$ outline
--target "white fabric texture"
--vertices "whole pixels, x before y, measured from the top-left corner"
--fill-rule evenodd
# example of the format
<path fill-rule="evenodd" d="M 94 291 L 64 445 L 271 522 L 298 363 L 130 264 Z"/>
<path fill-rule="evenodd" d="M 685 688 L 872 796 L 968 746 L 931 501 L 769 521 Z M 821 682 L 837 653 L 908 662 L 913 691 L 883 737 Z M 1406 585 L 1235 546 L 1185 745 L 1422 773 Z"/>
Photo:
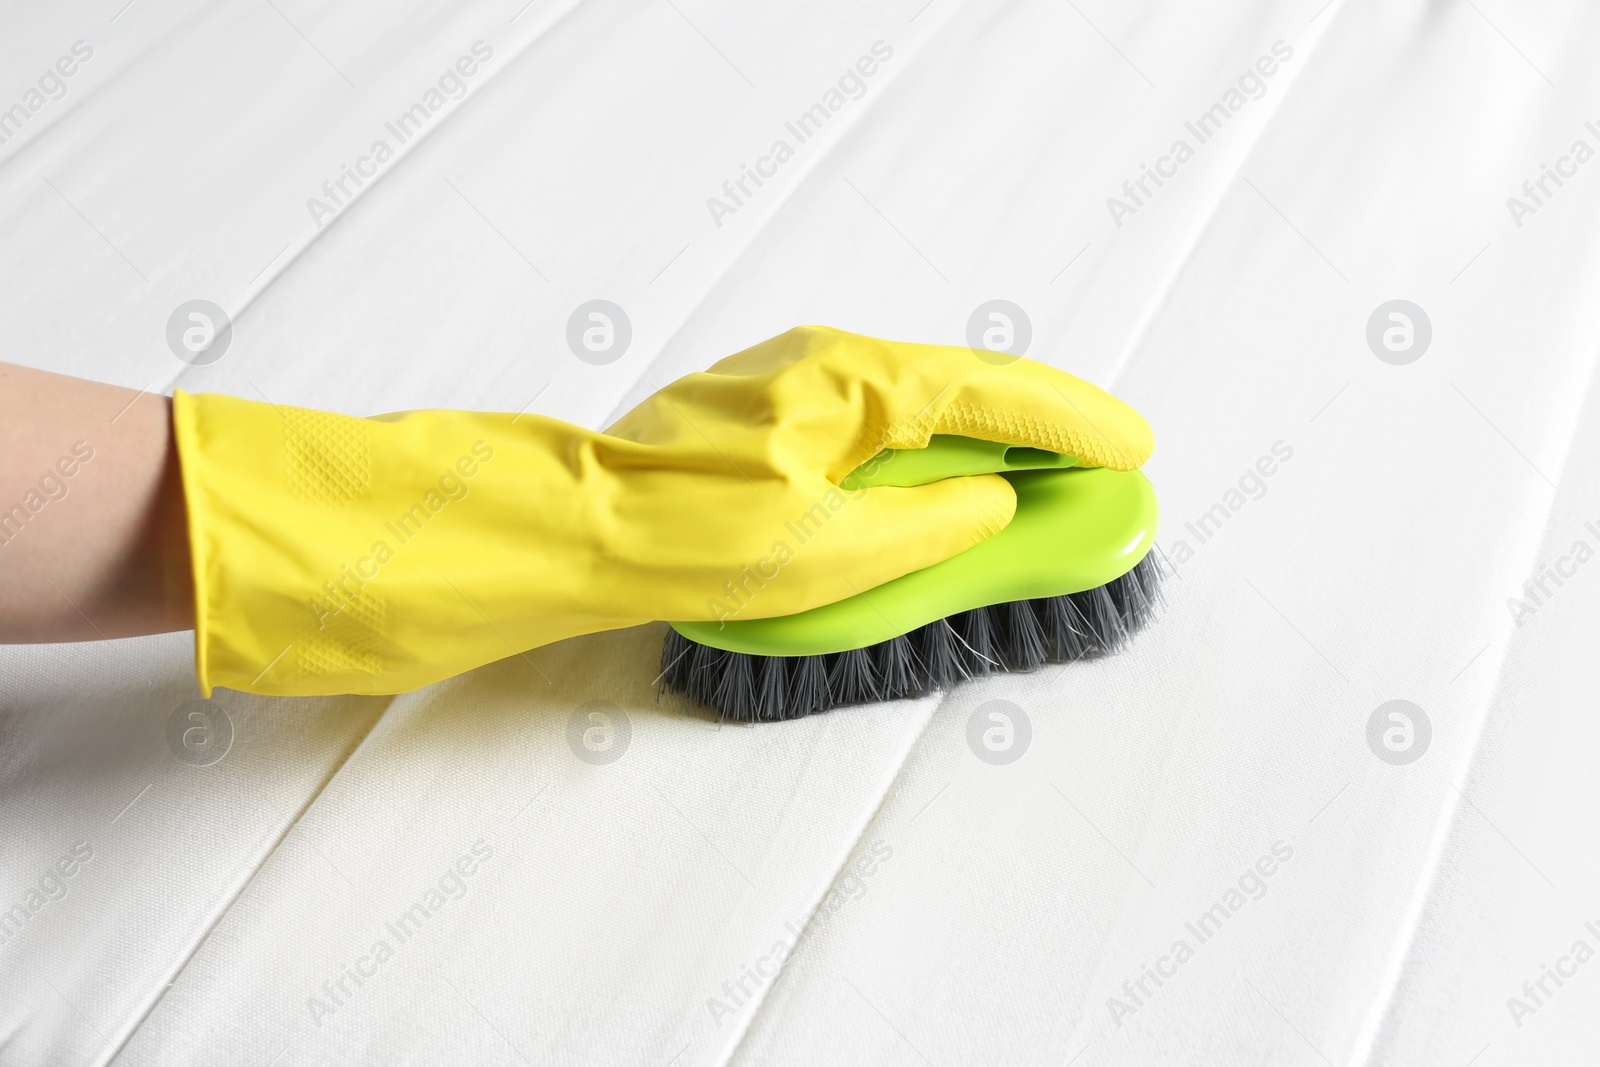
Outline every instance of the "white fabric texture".
<path fill-rule="evenodd" d="M 0 108 L 23 105 L 0 150 L 0 358 L 167 393 L 177 386 L 365 414 L 419 407 L 531 410 L 598 428 L 660 384 L 802 322 L 919 342 L 964 343 L 973 309 L 1000 297 L 1027 311 L 1031 355 L 1116 391 L 1151 421 L 1169 577 L 1161 618 L 1122 655 L 780 725 L 722 727 L 655 700 L 659 625 L 569 641 L 394 700 L 219 697 L 232 742 L 215 762 L 179 758 L 194 691 L 190 637 L 0 649 L 0 906 L 28 914 L 0 943 L 0 1064 L 622 1063 L 1559 1064 L 1594 1058 L 1600 940 L 1600 802 L 1583 671 L 1600 601 L 1600 404 L 1592 373 L 1600 335 L 1600 163 L 1600 76 L 1591 55 L 1600 15 L 1580 0 L 1330 0 L 722 3 L 682 0 L 341 4 L 116 0 L 11 10 L 0 35 Z M 168 316 L 197 297 L 217 302 L 235 324 L 223 359 L 193 367 L 167 347 Z M 616 362 L 593 366 L 567 348 L 567 317 L 592 298 L 625 308 L 633 338 Z M 1368 319 L 1397 298 L 1425 311 L 1432 339 L 1414 363 L 1380 360 Z M 1369 744 L 1369 718 L 1397 698 L 1424 710 L 1432 735 L 1398 764 Z M 967 738 L 995 700 L 1023 711 L 1032 735 L 1014 763 L 984 762 Z M 631 730 L 619 759 L 590 763 L 568 739 L 593 700 L 617 706 Z M 389 127 L 480 41 L 485 46 L 403 146 Z M 812 137 L 788 130 L 882 42 Z M 33 110 L 27 93 L 82 40 L 89 57 Z M 368 170 L 354 196 L 325 194 L 346 168 Z M 722 187 L 758 165 L 769 173 L 734 200 Z"/>

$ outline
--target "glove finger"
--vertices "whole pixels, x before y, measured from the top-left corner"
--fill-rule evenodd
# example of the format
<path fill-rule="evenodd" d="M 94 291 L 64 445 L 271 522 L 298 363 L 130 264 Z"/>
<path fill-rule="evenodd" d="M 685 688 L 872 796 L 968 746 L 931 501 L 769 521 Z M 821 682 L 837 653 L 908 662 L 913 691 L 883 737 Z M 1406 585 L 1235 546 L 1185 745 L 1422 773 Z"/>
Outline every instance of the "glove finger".
<path fill-rule="evenodd" d="M 792 362 L 771 384 L 775 407 L 781 410 L 821 412 L 815 398 L 831 394 L 854 409 L 862 435 L 856 451 L 840 459 L 844 471 L 829 471 L 839 477 L 880 447 L 922 448 L 933 433 L 953 434 L 1071 454 L 1083 465 L 1128 470 L 1141 466 L 1153 450 L 1153 436 L 1147 422 L 1127 404 L 1089 383 L 1056 368 L 1022 357 L 1000 364 L 991 352 L 962 347 L 904 343 L 865 337 L 825 327 L 802 327 L 776 339 L 775 358 Z M 808 427 L 810 434 L 830 431 L 837 440 L 840 427 Z"/>
<path fill-rule="evenodd" d="M 882 448 L 911 449 L 924 447 L 933 433 L 952 434 L 1070 454 L 1082 465 L 1128 470 L 1140 467 L 1154 449 L 1150 427 L 1131 407 L 1095 386 L 1056 368 L 1023 358 L 1000 364 L 987 350 L 889 341 L 818 326 L 795 328 L 718 362 L 706 372 L 691 374 L 652 394 L 607 430 L 608 435 L 696 454 L 735 456 L 750 470 L 793 468 L 794 461 L 836 482 Z"/>
<path fill-rule="evenodd" d="M 878 487 L 841 497 L 843 504 L 823 517 L 804 517 L 786 527 L 786 563 L 739 617 L 756 618 L 790 614 L 842 600 L 963 552 L 1005 528 L 1015 514 L 1016 496 L 1010 484 L 997 474 L 947 479 L 917 487 Z"/>

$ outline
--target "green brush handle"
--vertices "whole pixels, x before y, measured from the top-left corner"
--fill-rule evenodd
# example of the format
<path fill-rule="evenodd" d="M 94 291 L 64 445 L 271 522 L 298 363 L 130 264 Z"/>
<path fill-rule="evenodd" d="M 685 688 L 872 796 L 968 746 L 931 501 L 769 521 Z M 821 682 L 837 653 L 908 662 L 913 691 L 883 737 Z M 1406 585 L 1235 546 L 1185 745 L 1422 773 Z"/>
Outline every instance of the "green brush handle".
<path fill-rule="evenodd" d="M 941 618 L 999 603 L 1076 593 L 1105 585 L 1129 571 L 1148 553 L 1154 541 L 1158 514 L 1154 490 L 1140 471 L 1122 472 L 1098 468 L 1013 473 L 1007 476 L 1017 494 L 1017 509 L 1011 523 L 992 537 L 953 557 L 844 600 L 792 615 L 761 619 L 671 623 L 678 632 L 693 641 L 727 651 L 779 656 L 820 655 L 878 644 Z"/>
<path fill-rule="evenodd" d="M 1013 522 L 991 538 L 947 560 L 852 597 L 799 614 L 774 618 L 671 623 L 680 634 L 701 644 L 728 651 L 781 656 L 818 655 L 878 644 L 940 618 L 998 603 L 1076 593 L 1109 583 L 1135 566 L 1152 547 L 1158 514 L 1153 489 L 1141 473 L 1077 467 L 1074 456 L 950 435 L 934 435 L 925 449 L 880 452 L 843 479 L 843 488 L 916 486 L 951 477 L 990 473 L 1006 473 L 1018 498 Z"/>
<path fill-rule="evenodd" d="M 925 448 L 912 450 L 885 450 L 862 464 L 844 480 L 847 487 L 916 486 L 952 477 L 1031 470 L 1069 468 L 1077 465 L 1076 457 L 1024 446 L 1008 445 L 953 435 L 933 435 Z"/>

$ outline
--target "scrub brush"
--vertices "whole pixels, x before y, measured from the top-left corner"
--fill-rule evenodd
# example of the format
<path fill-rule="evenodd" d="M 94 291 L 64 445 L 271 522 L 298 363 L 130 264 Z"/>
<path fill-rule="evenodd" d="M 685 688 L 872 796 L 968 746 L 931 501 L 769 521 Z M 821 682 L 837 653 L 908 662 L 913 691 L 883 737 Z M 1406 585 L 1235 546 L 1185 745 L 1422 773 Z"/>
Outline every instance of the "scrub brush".
<path fill-rule="evenodd" d="M 663 649 L 660 680 L 664 689 L 714 710 L 726 721 L 788 720 L 842 706 L 914 696 L 999 670 L 1022 671 L 1117 651 L 1150 619 L 1159 600 L 1160 565 L 1152 552 L 1158 515 L 1153 488 L 1141 472 L 1078 467 L 1070 455 L 937 434 L 925 449 L 884 453 L 846 478 L 844 487 L 923 484 L 946 477 L 995 472 L 1009 479 L 1018 497 L 1014 518 L 998 533 L 959 555 L 842 601 L 793 615 L 767 619 L 671 623 Z"/>

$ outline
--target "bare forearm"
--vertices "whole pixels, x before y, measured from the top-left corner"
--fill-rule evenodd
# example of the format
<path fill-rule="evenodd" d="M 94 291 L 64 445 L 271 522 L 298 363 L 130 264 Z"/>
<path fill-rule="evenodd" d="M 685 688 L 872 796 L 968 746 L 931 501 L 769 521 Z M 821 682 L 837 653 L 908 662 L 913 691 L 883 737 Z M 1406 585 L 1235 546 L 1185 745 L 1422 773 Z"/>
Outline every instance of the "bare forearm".
<path fill-rule="evenodd" d="M 0 643 L 89 640 L 187 629 L 193 626 L 193 603 L 184 507 L 167 397 L 0 363 Z"/>

